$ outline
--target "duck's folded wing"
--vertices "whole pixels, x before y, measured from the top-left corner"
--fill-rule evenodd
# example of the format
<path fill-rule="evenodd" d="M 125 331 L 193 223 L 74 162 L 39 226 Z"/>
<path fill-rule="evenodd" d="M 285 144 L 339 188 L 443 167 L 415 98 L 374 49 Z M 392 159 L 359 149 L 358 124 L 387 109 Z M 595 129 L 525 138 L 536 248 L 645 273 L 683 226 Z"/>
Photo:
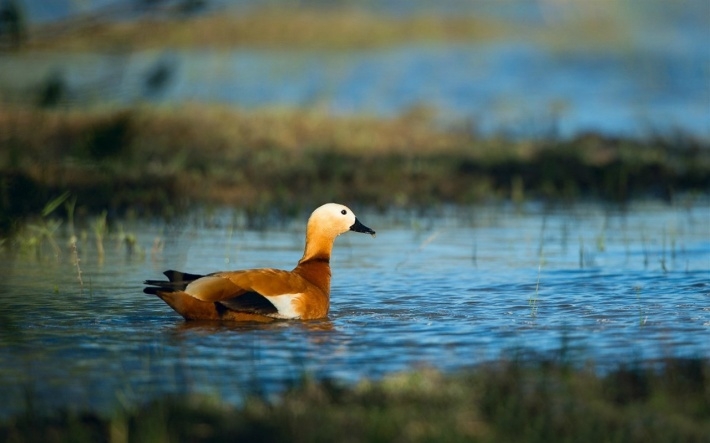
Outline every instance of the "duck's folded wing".
<path fill-rule="evenodd" d="M 279 313 L 278 302 L 280 296 L 288 297 L 302 293 L 306 290 L 306 285 L 301 277 L 290 272 L 273 269 L 257 269 L 253 270 L 215 273 L 198 279 L 190 283 L 185 289 L 185 293 L 199 300 L 218 303 L 226 308 L 237 311 L 258 313 L 267 315 Z"/>
<path fill-rule="evenodd" d="M 212 274 L 217 277 L 221 277 L 227 280 L 237 287 L 248 289 L 250 291 L 256 292 L 266 297 L 277 297 L 281 295 L 285 295 L 303 293 L 308 289 L 306 281 L 299 275 L 292 272 L 276 269 L 264 268 L 244 271 L 226 272 Z"/>
<path fill-rule="evenodd" d="M 228 279 L 214 275 L 208 275 L 191 282 L 185 287 L 184 292 L 189 295 L 201 301 L 213 302 L 217 302 L 240 296 L 245 293 L 250 291 L 250 287 L 241 287 L 233 283 Z"/>

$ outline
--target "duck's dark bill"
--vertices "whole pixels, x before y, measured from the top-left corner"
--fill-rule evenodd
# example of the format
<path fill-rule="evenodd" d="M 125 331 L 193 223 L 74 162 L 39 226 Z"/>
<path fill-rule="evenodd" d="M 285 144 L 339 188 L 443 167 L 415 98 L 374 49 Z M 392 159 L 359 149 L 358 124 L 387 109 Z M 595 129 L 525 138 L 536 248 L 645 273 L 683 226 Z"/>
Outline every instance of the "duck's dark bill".
<path fill-rule="evenodd" d="M 354 223 L 350 228 L 351 231 L 370 234 L 374 236 L 376 233 L 375 231 L 364 225 L 356 218 Z"/>

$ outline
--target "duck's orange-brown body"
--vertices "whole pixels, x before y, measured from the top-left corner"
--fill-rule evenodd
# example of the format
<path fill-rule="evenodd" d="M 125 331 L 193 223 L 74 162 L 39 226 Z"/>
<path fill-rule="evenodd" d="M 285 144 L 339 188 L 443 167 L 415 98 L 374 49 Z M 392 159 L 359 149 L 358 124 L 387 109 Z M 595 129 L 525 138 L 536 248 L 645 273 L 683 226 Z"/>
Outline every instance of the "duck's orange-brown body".
<path fill-rule="evenodd" d="M 287 271 L 268 268 L 221 272 L 204 275 L 189 274 L 175 271 L 165 271 L 169 281 L 151 280 L 144 282 L 149 285 L 143 292 L 157 295 L 187 320 L 272 321 L 276 319 L 317 319 L 327 316 L 330 303 L 330 283 L 331 279 L 330 258 L 335 237 L 349 230 L 375 235 L 374 231 L 361 224 L 350 210 L 344 206 L 330 203 L 315 209 L 308 222 L 304 255 L 292 271 Z"/>

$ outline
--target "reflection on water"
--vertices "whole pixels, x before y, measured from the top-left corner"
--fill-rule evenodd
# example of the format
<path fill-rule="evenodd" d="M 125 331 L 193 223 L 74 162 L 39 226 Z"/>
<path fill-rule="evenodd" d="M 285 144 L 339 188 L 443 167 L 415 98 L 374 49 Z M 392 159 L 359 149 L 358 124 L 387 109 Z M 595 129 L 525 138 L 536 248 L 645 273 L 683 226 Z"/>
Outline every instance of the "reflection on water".
<path fill-rule="evenodd" d="M 83 286 L 77 281 L 77 268 L 65 247 L 60 255 L 6 254 L 0 266 L 3 307 L 0 332 L 0 390 L 6 400 L 0 408 L 5 413 L 23 408 L 25 393 L 33 394 L 40 406 L 105 409 L 147 400 L 163 393 L 208 392 L 237 403 L 248 392 L 276 393 L 305 374 L 351 381 L 423 365 L 450 370 L 492 359 L 517 347 L 541 353 L 554 352 L 565 342 L 568 358 L 605 365 L 670 355 L 710 357 L 710 202 L 672 206 L 637 203 L 623 210 L 590 204 L 563 208 L 496 206 L 469 208 L 445 208 L 421 215 L 393 212 L 385 215 L 359 210 L 360 218 L 378 231 L 377 239 L 346 234 L 337 239 L 333 259 L 332 309 L 328 319 L 308 322 L 281 321 L 268 324 L 186 323 L 158 299 L 141 294 L 141 282 L 171 267 L 199 273 L 232 268 L 268 266 L 291 268 L 303 252 L 303 220 L 297 220 L 283 228 L 257 232 L 238 229 L 229 211 L 202 221 L 166 226 L 159 223 L 133 222 L 123 225 L 147 251 L 158 236 L 165 246 L 158 255 L 128 253 L 123 245 L 107 240 L 104 264 L 98 264 L 92 238 L 78 245 Z"/>

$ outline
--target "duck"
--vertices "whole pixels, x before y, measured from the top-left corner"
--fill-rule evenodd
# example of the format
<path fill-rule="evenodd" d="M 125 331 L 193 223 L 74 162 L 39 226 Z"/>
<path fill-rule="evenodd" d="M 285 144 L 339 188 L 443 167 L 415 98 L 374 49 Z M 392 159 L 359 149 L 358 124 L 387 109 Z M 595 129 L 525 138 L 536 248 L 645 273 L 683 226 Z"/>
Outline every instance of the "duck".
<path fill-rule="evenodd" d="M 376 232 L 360 222 L 351 209 L 341 204 L 327 203 L 314 210 L 307 221 L 304 253 L 294 269 L 290 271 L 270 268 L 263 268 L 216 272 L 204 275 L 170 270 L 163 272 L 168 280 L 145 280 L 144 293 L 157 296 L 186 320 L 208 320 L 269 322 L 281 319 L 296 320 L 309 320 L 325 318 L 329 312 L 331 276 L 330 260 L 335 238 L 349 231 L 371 234 L 374 238 Z"/>

